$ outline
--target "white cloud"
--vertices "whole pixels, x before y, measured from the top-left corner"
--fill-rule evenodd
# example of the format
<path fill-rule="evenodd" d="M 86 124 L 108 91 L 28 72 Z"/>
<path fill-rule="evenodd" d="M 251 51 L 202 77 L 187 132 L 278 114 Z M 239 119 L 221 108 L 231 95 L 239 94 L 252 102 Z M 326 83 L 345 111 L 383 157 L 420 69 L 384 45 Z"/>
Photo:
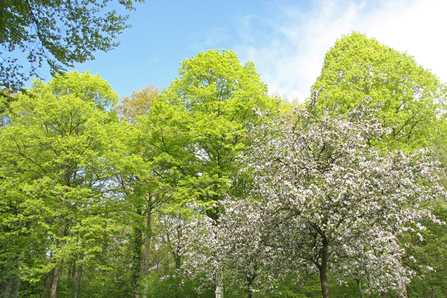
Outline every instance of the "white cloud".
<path fill-rule="evenodd" d="M 242 43 L 235 48 L 242 61 L 253 61 L 263 79 L 269 86 L 269 90 L 286 96 L 290 99 L 297 99 L 302 103 L 309 95 L 310 87 L 320 73 L 326 51 L 335 43 L 336 39 L 355 31 L 364 33 L 369 37 L 375 37 L 380 42 L 400 51 L 405 51 L 409 54 L 415 56 L 417 62 L 427 68 L 431 69 L 443 82 L 447 82 L 447 60 L 445 56 L 447 49 L 444 32 L 447 27 L 447 18 L 442 17 L 447 9 L 447 1 L 439 0 L 391 1 L 387 0 L 375 1 L 322 1 L 315 1 L 309 10 L 303 10 L 298 7 L 279 7 L 275 19 L 255 20 L 269 25 L 272 32 L 267 36 L 260 31 L 256 31 L 256 24 L 252 17 L 243 19 L 241 26 Z M 268 42 L 260 39 L 267 38 Z"/>

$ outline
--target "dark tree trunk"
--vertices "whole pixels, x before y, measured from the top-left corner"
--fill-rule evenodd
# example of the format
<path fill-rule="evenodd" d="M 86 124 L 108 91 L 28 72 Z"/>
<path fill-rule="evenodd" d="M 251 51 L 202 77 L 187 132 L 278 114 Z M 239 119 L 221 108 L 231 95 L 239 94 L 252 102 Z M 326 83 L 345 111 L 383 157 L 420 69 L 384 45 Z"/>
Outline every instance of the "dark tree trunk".
<path fill-rule="evenodd" d="M 324 237 L 322 242 L 323 246 L 321 249 L 321 264 L 319 267 L 320 276 L 320 280 L 323 297 L 324 298 L 330 298 L 329 289 L 327 278 L 327 274 L 328 254 L 328 242 L 326 238 Z"/>
<path fill-rule="evenodd" d="M 142 269 L 142 275 L 144 276 L 149 274 L 150 264 L 150 254 L 151 240 L 152 232 L 151 228 L 152 210 L 152 196 L 149 196 L 148 199 L 146 213 L 146 228 L 147 230 L 145 234 L 145 247 L 143 264 Z"/>
<path fill-rule="evenodd" d="M 254 279 L 250 279 L 247 288 L 246 292 L 247 290 L 247 298 L 252 298 L 252 291 L 251 287 L 253 280 Z"/>
<path fill-rule="evenodd" d="M 53 270 L 49 272 L 47 277 L 46 280 L 43 294 L 42 294 L 41 298 L 45 298 L 49 297 L 49 296 L 51 289 L 52 282 L 54 273 L 54 268 Z"/>
<path fill-rule="evenodd" d="M 21 283 L 21 279 L 19 278 L 17 282 L 16 290 L 15 293 L 14 298 L 17 298 L 19 293 Z"/>
<path fill-rule="evenodd" d="M 10 278 L 7 283 L 6 288 L 4 293 L 3 298 L 7 298 L 8 297 L 8 293 L 12 283 L 12 281 Z"/>
<path fill-rule="evenodd" d="M 358 288 L 360 295 L 361 298 L 364 298 L 362 290 L 362 279 L 356 279 L 358 286 Z"/>
<path fill-rule="evenodd" d="M 61 265 L 57 265 L 59 266 L 56 266 L 53 272 L 52 284 L 51 285 L 50 298 L 57 298 L 58 294 L 58 288 L 60 280 L 62 270 L 62 266 Z"/>
<path fill-rule="evenodd" d="M 76 275 L 75 285 L 74 298 L 78 298 L 80 290 L 81 279 L 82 275 L 82 266 L 78 266 L 77 268 Z"/>
<path fill-rule="evenodd" d="M 143 230 L 138 226 L 134 228 L 133 242 L 132 245 L 132 286 L 134 291 L 135 297 L 139 297 L 138 292 L 139 292 L 141 272 L 142 246 L 143 242 L 142 237 L 143 239 Z M 142 215 L 142 211 L 140 207 L 136 211 L 137 215 Z"/>

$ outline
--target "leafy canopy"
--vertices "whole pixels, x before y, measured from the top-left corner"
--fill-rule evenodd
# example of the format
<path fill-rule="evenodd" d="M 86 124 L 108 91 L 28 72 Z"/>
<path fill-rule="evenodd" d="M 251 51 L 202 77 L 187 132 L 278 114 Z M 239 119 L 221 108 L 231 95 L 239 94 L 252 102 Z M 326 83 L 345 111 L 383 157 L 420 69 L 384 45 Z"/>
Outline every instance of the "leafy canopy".
<path fill-rule="evenodd" d="M 32 76 L 38 75 L 37 70 L 46 60 L 52 74 L 64 72 L 66 67 L 72 67 L 74 62 L 83 62 L 94 59 L 93 53 L 98 50 L 108 51 L 116 47 L 119 43 L 114 40 L 124 29 L 130 27 L 126 23 L 128 16 L 121 16 L 114 10 L 105 10 L 110 0 L 91 1 L 87 0 L 63 1 L 44 0 L 34 1 L 5 0 L 0 3 L 1 20 L 0 25 L 0 75 L 1 79 L 0 86 L 16 90 L 22 87 L 23 81 Z M 19 51 L 27 53 L 27 60 L 31 67 L 28 74 L 22 71 L 23 66 L 14 55 L 14 51 Z M 119 0 L 118 2 L 130 11 L 134 9 L 132 0 Z M 139 3 L 144 0 L 134 0 Z"/>
<path fill-rule="evenodd" d="M 380 121 L 385 128 L 391 129 L 392 133 L 383 140 L 383 146 L 399 149 L 410 150 L 430 145 L 434 140 L 442 137 L 439 128 L 439 117 L 444 107 L 445 87 L 433 73 L 417 64 L 414 58 L 405 53 L 399 52 L 359 33 L 354 32 L 336 41 L 334 45 L 326 54 L 321 74 L 312 87 L 312 91 L 315 92 L 324 86 L 321 98 L 317 103 L 318 109 L 338 107 L 337 113 L 346 113 L 356 107 L 361 100 L 368 96 L 371 100 L 371 104 L 381 103 L 382 108 L 376 112 Z"/>
<path fill-rule="evenodd" d="M 242 183 L 243 179 L 237 178 L 239 167 L 237 157 L 248 143 L 246 133 L 251 129 L 249 124 L 259 122 L 258 118 L 254 116 L 253 109 L 275 109 L 275 100 L 267 96 L 267 86 L 263 83 L 252 62 L 242 65 L 234 52 L 211 50 L 184 60 L 179 71 L 180 77 L 171 82 L 170 86 L 162 91 L 143 123 L 148 133 L 145 141 L 155 159 L 154 164 L 158 165 L 157 173 L 166 178 L 170 176 L 183 200 L 194 198 L 205 202 L 218 201 L 225 191 L 238 192 L 244 188 L 236 187 L 236 183 Z"/>
<path fill-rule="evenodd" d="M 121 98 L 120 103 L 116 107 L 116 109 L 120 115 L 120 117 L 126 120 L 131 122 L 135 122 L 138 116 L 146 115 L 149 111 L 161 90 L 151 85 L 150 86 L 146 86 L 139 90 L 133 91 L 131 95 Z"/>

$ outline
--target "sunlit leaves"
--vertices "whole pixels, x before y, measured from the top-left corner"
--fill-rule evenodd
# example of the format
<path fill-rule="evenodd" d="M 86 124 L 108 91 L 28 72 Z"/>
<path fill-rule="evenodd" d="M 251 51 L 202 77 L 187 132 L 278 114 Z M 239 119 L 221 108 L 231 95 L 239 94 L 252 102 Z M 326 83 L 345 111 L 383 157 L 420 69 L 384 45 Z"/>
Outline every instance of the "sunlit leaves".
<path fill-rule="evenodd" d="M 366 96 L 370 97 L 372 103 L 380 103 L 383 107 L 375 113 L 384 127 L 391 129 L 391 134 L 385 135 L 378 146 L 396 149 L 411 150 L 431 145 L 434 141 L 444 138 L 444 133 L 439 124 L 441 115 L 444 108 L 446 92 L 445 87 L 433 73 L 417 64 L 414 58 L 405 53 L 399 52 L 380 43 L 375 39 L 370 39 L 362 34 L 354 32 L 336 41 L 335 45 L 327 52 L 321 73 L 311 90 L 315 91 L 324 86 L 321 99 L 318 103 L 319 110 L 327 108 L 340 107 L 336 111 L 340 113 L 346 113 L 350 111 Z"/>

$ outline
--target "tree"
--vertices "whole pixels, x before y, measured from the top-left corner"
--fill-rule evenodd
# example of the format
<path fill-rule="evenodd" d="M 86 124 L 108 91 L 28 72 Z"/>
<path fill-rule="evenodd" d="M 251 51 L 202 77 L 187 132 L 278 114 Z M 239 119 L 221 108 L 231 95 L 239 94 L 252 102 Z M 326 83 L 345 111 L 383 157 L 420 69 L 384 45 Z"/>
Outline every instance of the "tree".
<path fill-rule="evenodd" d="M 131 210 L 129 224 L 133 231 L 133 235 L 130 242 L 132 249 L 132 286 L 137 297 L 141 289 L 142 280 L 148 279 L 151 266 L 151 241 L 153 237 L 152 226 L 152 219 L 154 211 L 164 202 L 170 197 L 165 186 L 163 181 L 152 172 L 152 160 L 153 156 L 144 143 L 142 133 L 142 126 L 139 119 L 149 113 L 160 91 L 153 86 L 147 86 L 139 90 L 132 92 L 131 96 L 122 98 L 120 104 L 116 105 L 115 109 L 118 113 L 123 123 L 127 121 L 126 139 L 122 139 L 126 146 L 128 155 L 132 157 L 133 161 L 130 167 L 123 167 L 123 171 L 117 176 L 125 199 Z M 144 293 L 148 291 L 147 286 L 144 284 Z"/>
<path fill-rule="evenodd" d="M 66 67 L 73 67 L 74 62 L 80 63 L 94 59 L 93 53 L 98 50 L 108 51 L 116 47 L 120 43 L 113 41 L 124 29 L 130 27 L 126 23 L 128 16 L 118 15 L 115 10 L 105 10 L 109 0 L 95 1 L 82 0 L 70 1 L 53 1 L 49 0 L 33 1 L 5 0 L 0 3 L 0 42 L 3 48 L 0 52 L 0 75 L 1 79 L 0 86 L 16 90 L 21 88 L 25 79 L 38 75 L 37 70 L 46 60 L 52 74 L 64 72 Z M 29 74 L 22 72 L 23 65 L 21 65 L 18 58 L 10 57 L 4 50 L 12 54 L 15 51 L 26 52 L 28 61 L 31 67 Z M 132 0 L 119 0 L 118 2 L 129 10 L 134 10 Z M 136 0 L 137 3 L 143 0 Z"/>
<path fill-rule="evenodd" d="M 242 189 L 234 186 L 239 182 L 237 176 L 239 166 L 236 160 L 247 144 L 246 134 L 251 128 L 250 123 L 259 122 L 252 109 L 269 109 L 275 112 L 275 100 L 267 96 L 267 86 L 261 80 L 252 63 L 241 65 L 236 55 L 231 51 L 215 51 L 211 50 L 184 61 L 179 71 L 180 77 L 175 79 L 167 89 L 163 90 L 153 107 L 144 124 L 148 133 L 146 141 L 156 155 L 169 156 L 169 162 L 164 164 L 165 169 L 173 169 L 189 180 L 187 187 L 195 193 L 190 197 L 205 202 L 215 202 L 223 197 L 223 193 L 227 191 L 244 193 Z"/>
<path fill-rule="evenodd" d="M 228 192 L 237 197 L 243 196 L 249 180 L 246 176 L 239 174 L 240 166 L 237 160 L 248 144 L 247 133 L 251 128 L 250 124 L 256 124 L 261 121 L 252 113 L 258 109 L 269 109 L 275 114 L 275 100 L 267 95 L 267 86 L 262 82 L 252 63 L 241 64 L 234 52 L 212 50 L 184 60 L 179 71 L 180 77 L 171 82 L 170 86 L 161 92 L 147 117 L 140 118 L 143 129 L 143 144 L 154 165 L 153 172 L 170 185 L 173 196 L 179 206 L 194 200 L 210 206 L 224 197 L 224 193 Z M 207 215 L 215 220 L 218 216 L 219 210 L 205 207 Z"/>
<path fill-rule="evenodd" d="M 354 32 L 337 41 L 334 46 L 327 52 L 321 74 L 311 89 L 315 91 L 324 86 L 323 96 L 317 105 L 319 110 L 338 106 L 337 113 L 346 113 L 353 109 L 362 98 L 369 96 L 372 103 L 380 103 L 382 108 L 377 110 L 376 115 L 384 127 L 391 130 L 391 134 L 387 134 L 371 142 L 374 146 L 391 150 L 403 150 L 414 151 L 424 147 L 435 149 L 442 148 L 445 141 L 445 106 L 446 88 L 433 73 L 417 64 L 414 58 L 405 53 L 399 52 L 361 34 Z M 427 258 L 420 254 L 423 250 L 416 249 L 419 253 L 411 255 L 423 263 Z M 416 245 L 417 241 L 413 243 L 405 243 L 406 247 Z M 443 229 L 434 224 L 436 232 Z M 408 241 L 414 237 L 406 237 L 401 241 Z M 435 238 L 428 236 L 426 240 Z M 406 259 L 410 256 L 402 256 Z"/>
<path fill-rule="evenodd" d="M 391 129 L 392 133 L 383 138 L 379 146 L 396 149 L 411 150 L 429 146 L 437 140 L 445 139 L 444 131 L 439 127 L 444 108 L 446 92 L 445 86 L 439 82 L 438 78 L 428 70 L 417 64 L 414 58 L 405 53 L 400 52 L 381 44 L 375 39 L 370 39 L 361 33 L 354 32 L 336 41 L 334 45 L 326 54 L 321 74 L 311 89 L 315 92 L 324 86 L 321 99 L 317 104 L 320 110 L 336 106 L 340 109 L 331 109 L 339 113 L 346 113 L 353 109 L 363 98 L 370 96 L 372 104 L 381 103 L 382 108 L 377 111 L 377 115 L 383 127 Z"/>
<path fill-rule="evenodd" d="M 385 133 L 377 118 L 372 116 L 373 112 L 366 102 L 347 114 L 331 116 L 329 112 L 318 116 L 311 101 L 306 109 L 296 109 L 293 114 L 284 116 L 256 128 L 253 142 L 245 157 L 247 170 L 252 171 L 255 187 L 246 203 L 252 205 L 261 204 L 262 208 L 255 208 L 247 217 L 262 218 L 261 242 L 285 265 L 300 270 L 311 268 L 319 272 L 323 297 L 329 298 L 328 273 L 333 273 L 337 279 L 351 278 L 358 273 L 368 277 L 368 291 L 377 292 L 397 288 L 399 281 L 409 282 L 410 272 L 399 262 L 403 251 L 399 246 L 399 236 L 409 228 L 424 229 L 418 223 L 431 216 L 427 206 L 429 202 L 444 195 L 443 188 L 438 185 L 436 173 L 438 165 L 423 151 L 409 155 L 400 151 L 383 153 L 367 145 L 370 140 Z M 239 244 L 249 251 L 251 241 L 245 240 Z M 230 258 L 236 258 L 245 253 L 224 256 Z M 233 211 L 227 208 L 228 215 Z"/>
<path fill-rule="evenodd" d="M 131 96 L 122 98 L 120 104 L 115 107 L 122 118 L 128 121 L 135 122 L 138 116 L 146 115 L 149 111 L 160 92 L 159 89 L 151 85 L 152 86 L 147 86 L 137 91 L 133 91 Z"/>
<path fill-rule="evenodd" d="M 251 298 L 254 292 L 264 291 L 280 293 L 272 285 L 280 284 L 286 276 L 295 275 L 294 267 L 284 264 L 284 259 L 272 253 L 271 247 L 264 240 L 264 235 L 270 232 L 264 229 L 265 218 L 259 210 L 263 208 L 261 202 L 252 200 L 238 200 L 226 198 L 218 203 L 225 206 L 217 221 L 203 215 L 200 207 L 196 205 L 192 208 L 196 211 L 196 217 L 189 225 L 181 240 L 182 254 L 186 260 L 183 266 L 185 277 L 190 279 L 200 276 L 201 280 L 199 292 L 215 285 L 215 278 L 218 271 L 223 273 L 222 283 L 226 289 L 236 288 L 239 296 L 246 295 Z"/>
<path fill-rule="evenodd" d="M 74 72 L 58 76 L 46 84 L 36 79 L 31 89 L 32 97 L 20 93 L 17 101 L 11 104 L 10 124 L 0 128 L 1 145 L 0 156 L 0 189 L 2 196 L 1 211 L 2 246 L 6 251 L 5 256 L 17 275 L 26 281 L 35 282 L 46 278 L 42 297 L 57 298 L 61 279 L 66 275 L 73 279 L 75 298 L 79 293 L 79 287 L 83 268 L 94 267 L 99 270 L 107 269 L 107 264 L 102 262 L 101 255 L 103 250 L 108 250 L 112 235 L 117 234 L 121 228 L 116 216 L 117 209 L 121 204 L 119 198 L 114 197 L 112 178 L 117 170 L 115 161 L 126 159 L 116 135 L 121 133 L 115 112 L 105 111 L 116 103 L 118 97 L 101 77 L 83 73 Z M 69 270 L 67 275 L 62 274 L 63 269 Z"/>

